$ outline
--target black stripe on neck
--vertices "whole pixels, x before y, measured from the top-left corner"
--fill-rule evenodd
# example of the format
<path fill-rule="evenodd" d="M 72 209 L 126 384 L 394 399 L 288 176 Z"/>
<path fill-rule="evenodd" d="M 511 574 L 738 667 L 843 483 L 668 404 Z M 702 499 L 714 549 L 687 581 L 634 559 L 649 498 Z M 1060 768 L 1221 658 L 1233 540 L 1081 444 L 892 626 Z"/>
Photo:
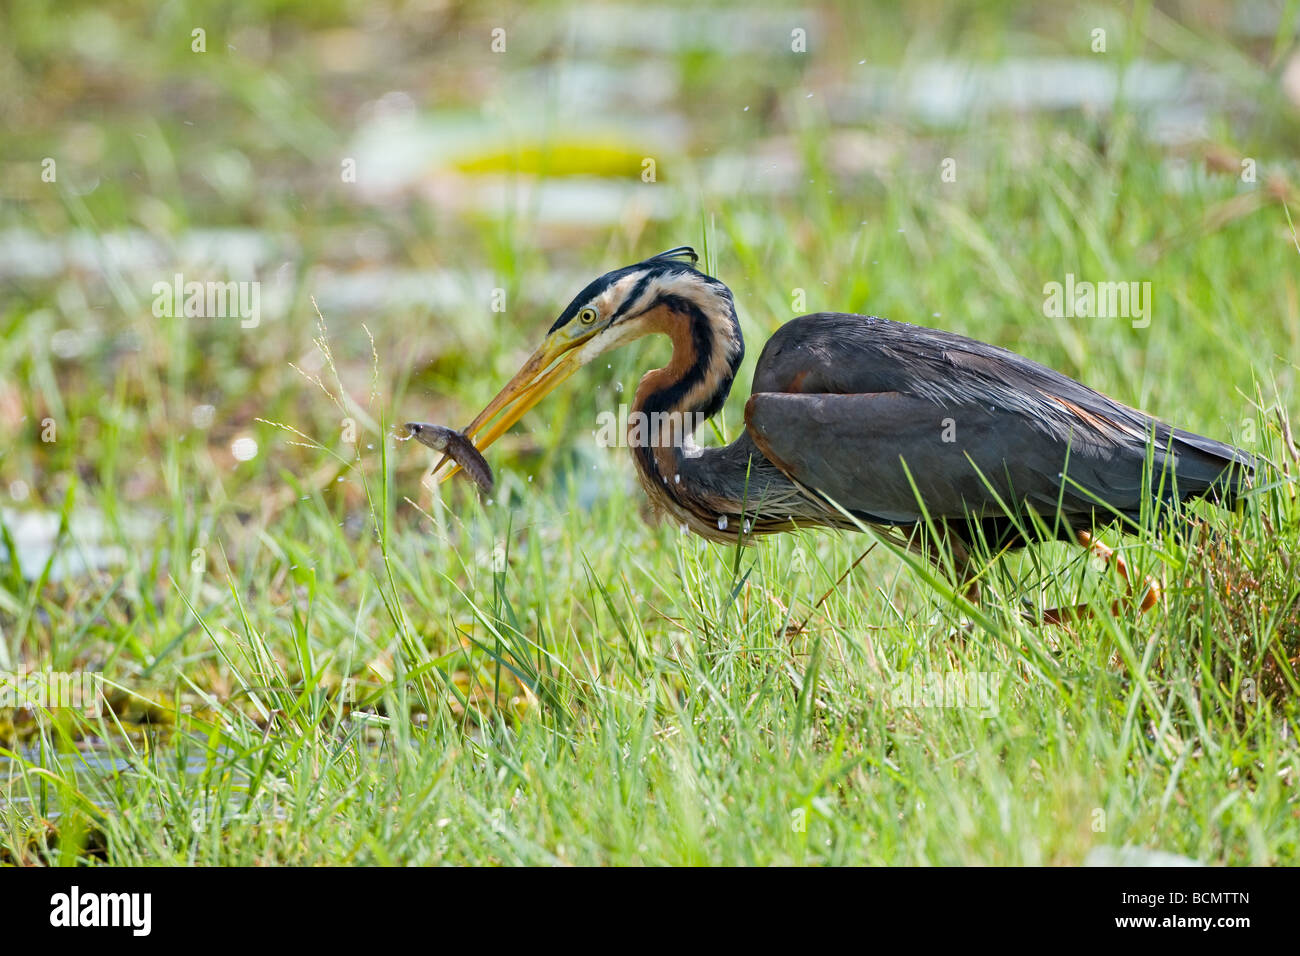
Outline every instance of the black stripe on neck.
<path fill-rule="evenodd" d="M 705 381 L 715 355 L 728 348 L 729 343 L 720 340 L 706 314 L 691 300 L 678 295 L 668 294 L 660 297 L 657 303 L 689 318 L 696 361 L 677 381 L 646 397 L 645 410 L 652 412 L 678 411 L 703 414 L 706 419 L 719 412 L 727 398 L 744 355 L 744 347 L 734 309 L 726 302 L 735 336 L 735 349 L 728 358 L 728 368 L 719 378 L 712 392 L 695 407 L 681 407 L 688 394 Z"/>

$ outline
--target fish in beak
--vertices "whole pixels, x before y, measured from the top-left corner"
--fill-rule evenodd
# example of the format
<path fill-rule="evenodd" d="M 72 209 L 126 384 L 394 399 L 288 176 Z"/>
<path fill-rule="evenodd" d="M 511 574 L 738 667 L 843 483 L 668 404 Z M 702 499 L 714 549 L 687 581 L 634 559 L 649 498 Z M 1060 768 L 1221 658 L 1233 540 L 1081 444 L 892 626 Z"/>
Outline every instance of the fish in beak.
<path fill-rule="evenodd" d="M 590 335 L 575 340 L 564 334 L 562 329 L 552 333 L 504 387 L 464 430 L 463 434 L 473 441 L 480 453 L 486 449 L 547 395 L 576 372 L 587 360 L 578 348 Z M 436 475 L 453 457 L 447 454 L 433 470 Z M 444 482 L 461 469 L 458 464 L 441 477 Z"/>
<path fill-rule="evenodd" d="M 442 452 L 450 458 L 474 480 L 484 495 L 490 495 L 495 484 L 492 470 L 484 458 L 463 433 L 447 427 L 429 423 L 409 422 L 404 425 L 408 432 L 404 439 L 413 437 L 426 446 Z"/>

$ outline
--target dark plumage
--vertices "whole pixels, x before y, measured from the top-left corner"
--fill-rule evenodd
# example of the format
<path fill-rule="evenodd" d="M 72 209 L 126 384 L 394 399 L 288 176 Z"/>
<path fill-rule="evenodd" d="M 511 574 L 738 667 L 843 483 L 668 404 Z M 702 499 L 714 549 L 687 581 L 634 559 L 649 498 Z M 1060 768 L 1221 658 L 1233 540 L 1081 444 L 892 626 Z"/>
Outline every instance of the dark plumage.
<path fill-rule="evenodd" d="M 1232 446 L 1172 427 L 1015 353 L 958 335 L 867 316 L 826 313 L 796 318 L 777 331 L 760 356 L 746 413 L 747 427 L 759 449 L 802 488 L 830 498 L 865 520 L 883 524 L 913 524 L 921 519 L 917 493 L 932 517 L 946 521 L 968 542 L 975 536 L 966 516 L 980 516 L 984 534 L 1000 544 L 1020 538 L 1003 504 L 1034 509 L 1060 538 L 1121 517 L 1137 522 L 1144 505 L 1211 496 L 1230 505 L 1253 466 L 1252 456 Z"/>

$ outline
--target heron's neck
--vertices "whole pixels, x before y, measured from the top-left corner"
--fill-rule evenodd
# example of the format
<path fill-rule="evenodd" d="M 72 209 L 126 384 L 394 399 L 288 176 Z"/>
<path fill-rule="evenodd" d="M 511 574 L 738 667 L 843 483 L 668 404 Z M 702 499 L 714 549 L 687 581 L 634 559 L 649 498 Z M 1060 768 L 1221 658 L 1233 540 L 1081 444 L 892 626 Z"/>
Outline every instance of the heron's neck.
<path fill-rule="evenodd" d="M 663 295 L 648 316 L 647 329 L 664 333 L 672 340 L 673 352 L 669 365 L 645 374 L 638 387 L 629 420 L 628 442 L 644 478 L 671 484 L 682 456 L 694 453 L 693 433 L 700 424 L 720 411 L 729 393 L 744 355 L 744 344 L 730 291 L 723 284 L 712 279 Z"/>

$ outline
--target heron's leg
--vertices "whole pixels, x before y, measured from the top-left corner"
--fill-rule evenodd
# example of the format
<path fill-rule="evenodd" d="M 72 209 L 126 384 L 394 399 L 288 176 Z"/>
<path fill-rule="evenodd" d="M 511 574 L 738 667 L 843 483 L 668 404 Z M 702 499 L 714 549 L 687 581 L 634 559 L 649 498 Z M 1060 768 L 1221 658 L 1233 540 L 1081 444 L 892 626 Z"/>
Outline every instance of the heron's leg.
<path fill-rule="evenodd" d="M 845 571 L 829 589 L 823 593 L 812 609 L 799 624 L 788 624 L 785 631 L 787 637 L 801 634 L 812 616 L 858 565 L 878 546 L 873 542 Z"/>
<path fill-rule="evenodd" d="M 945 538 L 952 561 L 950 568 L 941 549 L 933 541 L 928 549 L 925 542 L 926 530 L 924 525 L 916 525 L 907 539 L 907 546 L 913 553 L 926 555 L 937 571 L 946 576 L 951 576 L 958 589 L 962 589 L 967 600 L 978 607 L 981 595 L 978 577 L 970 551 L 966 544 L 949 529 L 945 528 Z"/>
<path fill-rule="evenodd" d="M 1078 543 L 1102 559 L 1108 567 L 1113 563 L 1126 583 L 1126 593 L 1132 596 L 1134 585 L 1126 563 L 1120 555 L 1084 530 L 1075 534 Z M 1041 623 L 1061 624 L 1089 616 L 1094 612 L 1088 604 L 1047 609 L 1041 614 Z M 1139 606 L 1139 613 L 1146 613 L 1158 602 L 1161 592 L 1160 584 L 1151 577 L 1147 577 Z M 1120 601 L 1115 601 L 1110 608 L 1112 615 L 1119 616 L 1125 611 Z"/>
<path fill-rule="evenodd" d="M 978 579 L 968 547 L 955 537 L 950 539 L 951 549 L 957 586 L 964 587 L 964 592 L 967 599 L 971 604 L 978 606 L 981 598 L 980 587 Z"/>

